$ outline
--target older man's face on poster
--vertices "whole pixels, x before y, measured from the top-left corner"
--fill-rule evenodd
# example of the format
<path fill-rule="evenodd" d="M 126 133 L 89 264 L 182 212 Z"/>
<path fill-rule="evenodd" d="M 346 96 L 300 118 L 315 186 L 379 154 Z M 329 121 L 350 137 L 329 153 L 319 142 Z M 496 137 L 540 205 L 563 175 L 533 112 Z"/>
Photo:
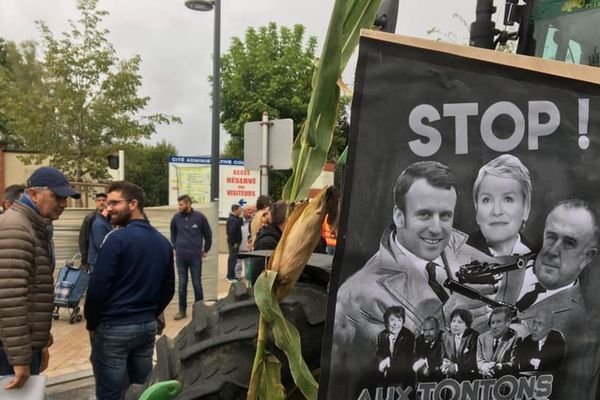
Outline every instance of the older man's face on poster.
<path fill-rule="evenodd" d="M 582 270 L 586 267 L 597 252 L 597 246 L 594 234 L 594 222 L 592 217 L 586 209 L 582 208 L 559 206 L 550 213 L 546 221 L 542 248 L 536 260 L 535 267 L 535 272 L 540 282 L 548 289 L 558 289 L 574 282 Z"/>

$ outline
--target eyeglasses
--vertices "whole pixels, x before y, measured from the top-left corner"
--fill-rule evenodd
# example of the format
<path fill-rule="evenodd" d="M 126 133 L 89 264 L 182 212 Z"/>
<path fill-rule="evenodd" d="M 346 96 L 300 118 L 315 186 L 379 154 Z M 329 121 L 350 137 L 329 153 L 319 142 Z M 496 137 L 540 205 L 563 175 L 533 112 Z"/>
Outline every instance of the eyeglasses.
<path fill-rule="evenodd" d="M 120 199 L 122 200 L 111 200 L 107 201 L 107 205 L 110 206 L 114 206 L 120 203 L 124 202 L 128 202 L 130 200 L 124 199 Z"/>

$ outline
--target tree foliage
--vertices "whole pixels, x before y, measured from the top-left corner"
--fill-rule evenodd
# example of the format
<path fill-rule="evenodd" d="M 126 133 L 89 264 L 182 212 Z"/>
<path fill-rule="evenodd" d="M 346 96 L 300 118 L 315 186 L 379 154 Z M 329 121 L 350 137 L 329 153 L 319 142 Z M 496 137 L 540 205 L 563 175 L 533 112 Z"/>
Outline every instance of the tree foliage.
<path fill-rule="evenodd" d="M 221 122 L 230 136 L 223 154 L 227 157 L 243 159 L 243 132 L 245 122 L 261 120 L 263 111 L 268 111 L 270 119 L 291 118 L 294 122 L 294 138 L 305 121 L 312 88 L 312 81 L 316 60 L 315 52 L 317 44 L 315 36 L 306 37 L 304 25 L 296 25 L 292 28 L 279 27 L 273 22 L 265 26 L 248 29 L 243 40 L 234 36 L 228 51 L 222 55 L 221 68 Z M 350 98 L 344 98 L 340 103 L 340 117 L 337 123 L 329 158 L 335 161 L 346 145 L 348 126 L 348 115 L 346 109 Z M 292 171 L 269 171 L 269 191 L 276 199 L 280 197 L 284 185 Z"/>
<path fill-rule="evenodd" d="M 47 88 L 43 81 L 43 67 L 36 57 L 37 50 L 35 42 L 27 41 L 18 45 L 13 42 L 7 42 L 3 41 L 0 46 L 0 130 L 3 134 L 8 148 L 21 147 L 23 143 L 23 137 L 18 133 L 34 126 L 43 124 L 46 119 L 46 111 L 49 107 Z"/>
<path fill-rule="evenodd" d="M 149 97 L 140 97 L 137 93 L 141 83 L 139 72 L 141 58 L 138 54 L 129 59 L 119 59 L 114 48 L 107 38 L 108 30 L 100 28 L 102 20 L 108 13 L 97 9 L 97 0 L 77 0 L 77 7 L 81 16 L 76 22 L 70 21 L 70 32 L 64 32 L 58 39 L 43 21 L 36 21 L 41 32 L 44 55 L 41 65 L 41 80 L 30 88 L 19 87 L 19 80 L 8 81 L 9 95 L 5 102 L 8 128 L 22 140 L 27 149 L 44 154 L 30 157 L 28 162 L 48 155 L 52 164 L 62 169 L 72 178 L 78 180 L 87 179 L 98 180 L 107 178 L 106 158 L 112 151 L 151 136 L 156 130 L 157 124 L 179 122 L 178 118 L 162 114 L 141 115 L 149 101 Z M 23 60 L 28 60 L 31 50 L 35 56 L 35 48 L 23 47 L 21 54 Z"/>
<path fill-rule="evenodd" d="M 146 196 L 146 206 L 154 206 L 167 205 L 169 192 L 168 189 L 169 184 L 168 179 L 168 160 L 169 156 L 177 154 L 176 148 L 172 145 L 163 140 L 163 141 L 155 145 L 150 146 L 140 145 L 128 147 L 125 151 L 125 173 L 126 179 L 138 185 L 144 189 Z"/>
<path fill-rule="evenodd" d="M 254 28 L 248 28 L 243 41 L 237 37 L 233 37 L 228 52 L 222 55 L 221 68 L 222 89 L 221 112 L 221 122 L 231 137 L 226 146 L 225 155 L 234 158 L 243 158 L 243 130 L 245 122 L 261 120 L 262 111 L 268 111 L 270 119 L 281 118 L 293 118 L 297 132 L 306 115 L 306 110 L 310 96 L 310 86 L 315 60 L 316 38 L 312 36 L 305 39 L 305 28 L 301 25 L 295 25 L 292 29 L 285 27 L 277 28 L 276 24 L 272 22 L 265 26 Z"/>

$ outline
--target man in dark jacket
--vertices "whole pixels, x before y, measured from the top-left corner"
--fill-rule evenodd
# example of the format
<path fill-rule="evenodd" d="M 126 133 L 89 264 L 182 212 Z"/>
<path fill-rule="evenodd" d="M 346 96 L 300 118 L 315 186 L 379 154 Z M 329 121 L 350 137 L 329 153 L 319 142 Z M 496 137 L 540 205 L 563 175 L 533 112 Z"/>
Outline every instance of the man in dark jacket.
<path fill-rule="evenodd" d="M 79 248 L 81 255 L 81 263 L 85 268 L 89 268 L 88 257 L 89 247 L 92 225 L 96 217 L 101 214 L 106 207 L 107 195 L 103 192 L 96 194 L 95 201 L 96 210 L 86 215 L 81 226 L 79 236 Z"/>
<path fill-rule="evenodd" d="M 414 373 L 411 367 L 415 342 L 415 337 L 413 333 L 404 326 L 405 314 L 405 309 L 401 306 L 392 306 L 385 310 L 383 316 L 385 325 L 385 329 L 379 332 L 377 338 L 376 363 L 376 369 L 378 372 L 378 378 L 376 382 L 385 386 L 400 386 L 404 389 L 410 387 L 414 389 Z"/>
<path fill-rule="evenodd" d="M 108 191 L 108 208 L 112 224 L 122 227 L 107 234 L 101 249 L 90 280 L 85 303 L 85 316 L 92 346 L 91 360 L 96 381 L 96 396 L 97 400 L 120 399 L 125 388 L 124 382 L 143 384 L 152 369 L 152 358 L 158 318 L 174 296 L 174 277 L 173 250 L 168 240 L 149 223 L 143 214 L 144 198 L 142 188 L 125 181 L 118 181 L 110 184 Z"/>
<path fill-rule="evenodd" d="M 192 208 L 192 201 L 189 195 L 183 195 L 178 197 L 178 205 L 179 211 L 172 219 L 170 227 L 171 237 L 171 242 L 175 248 L 177 268 L 179 283 L 179 311 L 174 317 L 175 320 L 186 318 L 188 271 L 191 277 L 194 292 L 195 302 L 203 300 L 203 293 L 201 281 L 202 259 L 206 257 L 211 247 L 212 241 L 212 231 L 207 219 L 204 214 Z"/>
<path fill-rule="evenodd" d="M 559 377 L 557 372 L 565 356 L 566 347 L 564 338 L 561 332 L 553 329 L 554 315 L 549 309 L 543 309 L 538 311 L 532 322 L 531 333 L 517 345 L 517 357 L 520 371 L 537 371 L 555 374 L 553 387 L 557 387 L 557 381 Z"/>
<path fill-rule="evenodd" d="M 442 363 L 442 350 L 441 339 L 442 333 L 439 328 L 439 323 L 437 319 L 433 317 L 427 317 L 422 324 L 422 334 L 416 338 L 415 345 L 415 351 L 413 369 L 416 373 L 419 382 L 438 382 L 444 379 L 444 376 L 440 370 Z"/>
<path fill-rule="evenodd" d="M 112 230 L 112 226 L 110 222 L 110 218 L 108 213 L 108 209 L 103 209 L 94 219 L 91 228 L 89 242 L 87 260 L 91 272 L 96 264 L 99 251 L 106 235 Z"/>
<path fill-rule="evenodd" d="M 231 212 L 226 223 L 226 229 L 228 248 L 229 253 L 227 274 L 226 278 L 228 282 L 232 282 L 236 278 L 235 273 L 235 269 L 241 242 L 242 242 L 242 233 L 241 229 L 244 222 L 240 216 L 242 211 L 241 207 L 237 204 L 233 204 L 231 207 Z"/>
<path fill-rule="evenodd" d="M 53 306 L 53 272 L 55 265 L 55 256 L 51 233 L 52 221 L 58 219 L 66 207 L 68 197 L 79 198 L 79 193 L 72 189 L 65 176 L 59 171 L 50 167 L 42 167 L 35 170 L 28 180 L 24 196 L 0 217 L 0 375 L 15 375 L 4 388 L 11 389 L 23 386 L 31 374 L 36 375 L 45 370 L 48 365 L 49 355 L 48 348 L 52 343 L 50 332 Z"/>
<path fill-rule="evenodd" d="M 4 189 L 4 193 L 3 195 L 2 202 L 3 212 L 6 212 L 16 201 L 21 199 L 23 195 L 25 190 L 25 185 L 15 184 L 14 185 L 10 185 Z"/>
<path fill-rule="evenodd" d="M 259 231 L 254 246 L 254 250 L 274 250 L 281 238 L 285 225 L 287 209 L 287 204 L 282 201 L 278 201 L 271 205 L 270 212 L 270 223 Z M 251 278 L 253 284 L 265 268 L 265 259 L 257 257 L 253 260 Z"/>

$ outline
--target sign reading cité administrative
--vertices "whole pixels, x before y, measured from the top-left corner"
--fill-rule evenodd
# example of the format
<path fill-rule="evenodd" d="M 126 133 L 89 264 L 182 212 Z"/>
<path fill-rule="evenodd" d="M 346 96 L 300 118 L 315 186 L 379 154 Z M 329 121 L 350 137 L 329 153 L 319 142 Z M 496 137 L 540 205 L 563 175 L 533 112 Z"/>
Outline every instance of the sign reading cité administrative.
<path fill-rule="evenodd" d="M 502 53 L 368 31 L 361 39 L 338 243 L 330 286 L 320 391 L 321 400 L 468 399 L 510 400 L 515 399 L 597 399 L 600 373 L 600 271 L 598 211 L 600 206 L 600 70 Z"/>
<path fill-rule="evenodd" d="M 185 194 L 191 195 L 195 202 L 202 203 L 210 202 L 210 158 L 205 157 L 171 156 L 169 160 L 169 205 L 176 205 L 178 196 Z M 255 203 L 260 191 L 260 176 L 258 171 L 249 171 L 245 169 L 243 161 L 232 159 L 221 159 L 219 170 L 220 177 L 219 192 L 219 218 L 226 218 L 229 214 L 232 204 L 238 204 L 242 206 Z"/>

